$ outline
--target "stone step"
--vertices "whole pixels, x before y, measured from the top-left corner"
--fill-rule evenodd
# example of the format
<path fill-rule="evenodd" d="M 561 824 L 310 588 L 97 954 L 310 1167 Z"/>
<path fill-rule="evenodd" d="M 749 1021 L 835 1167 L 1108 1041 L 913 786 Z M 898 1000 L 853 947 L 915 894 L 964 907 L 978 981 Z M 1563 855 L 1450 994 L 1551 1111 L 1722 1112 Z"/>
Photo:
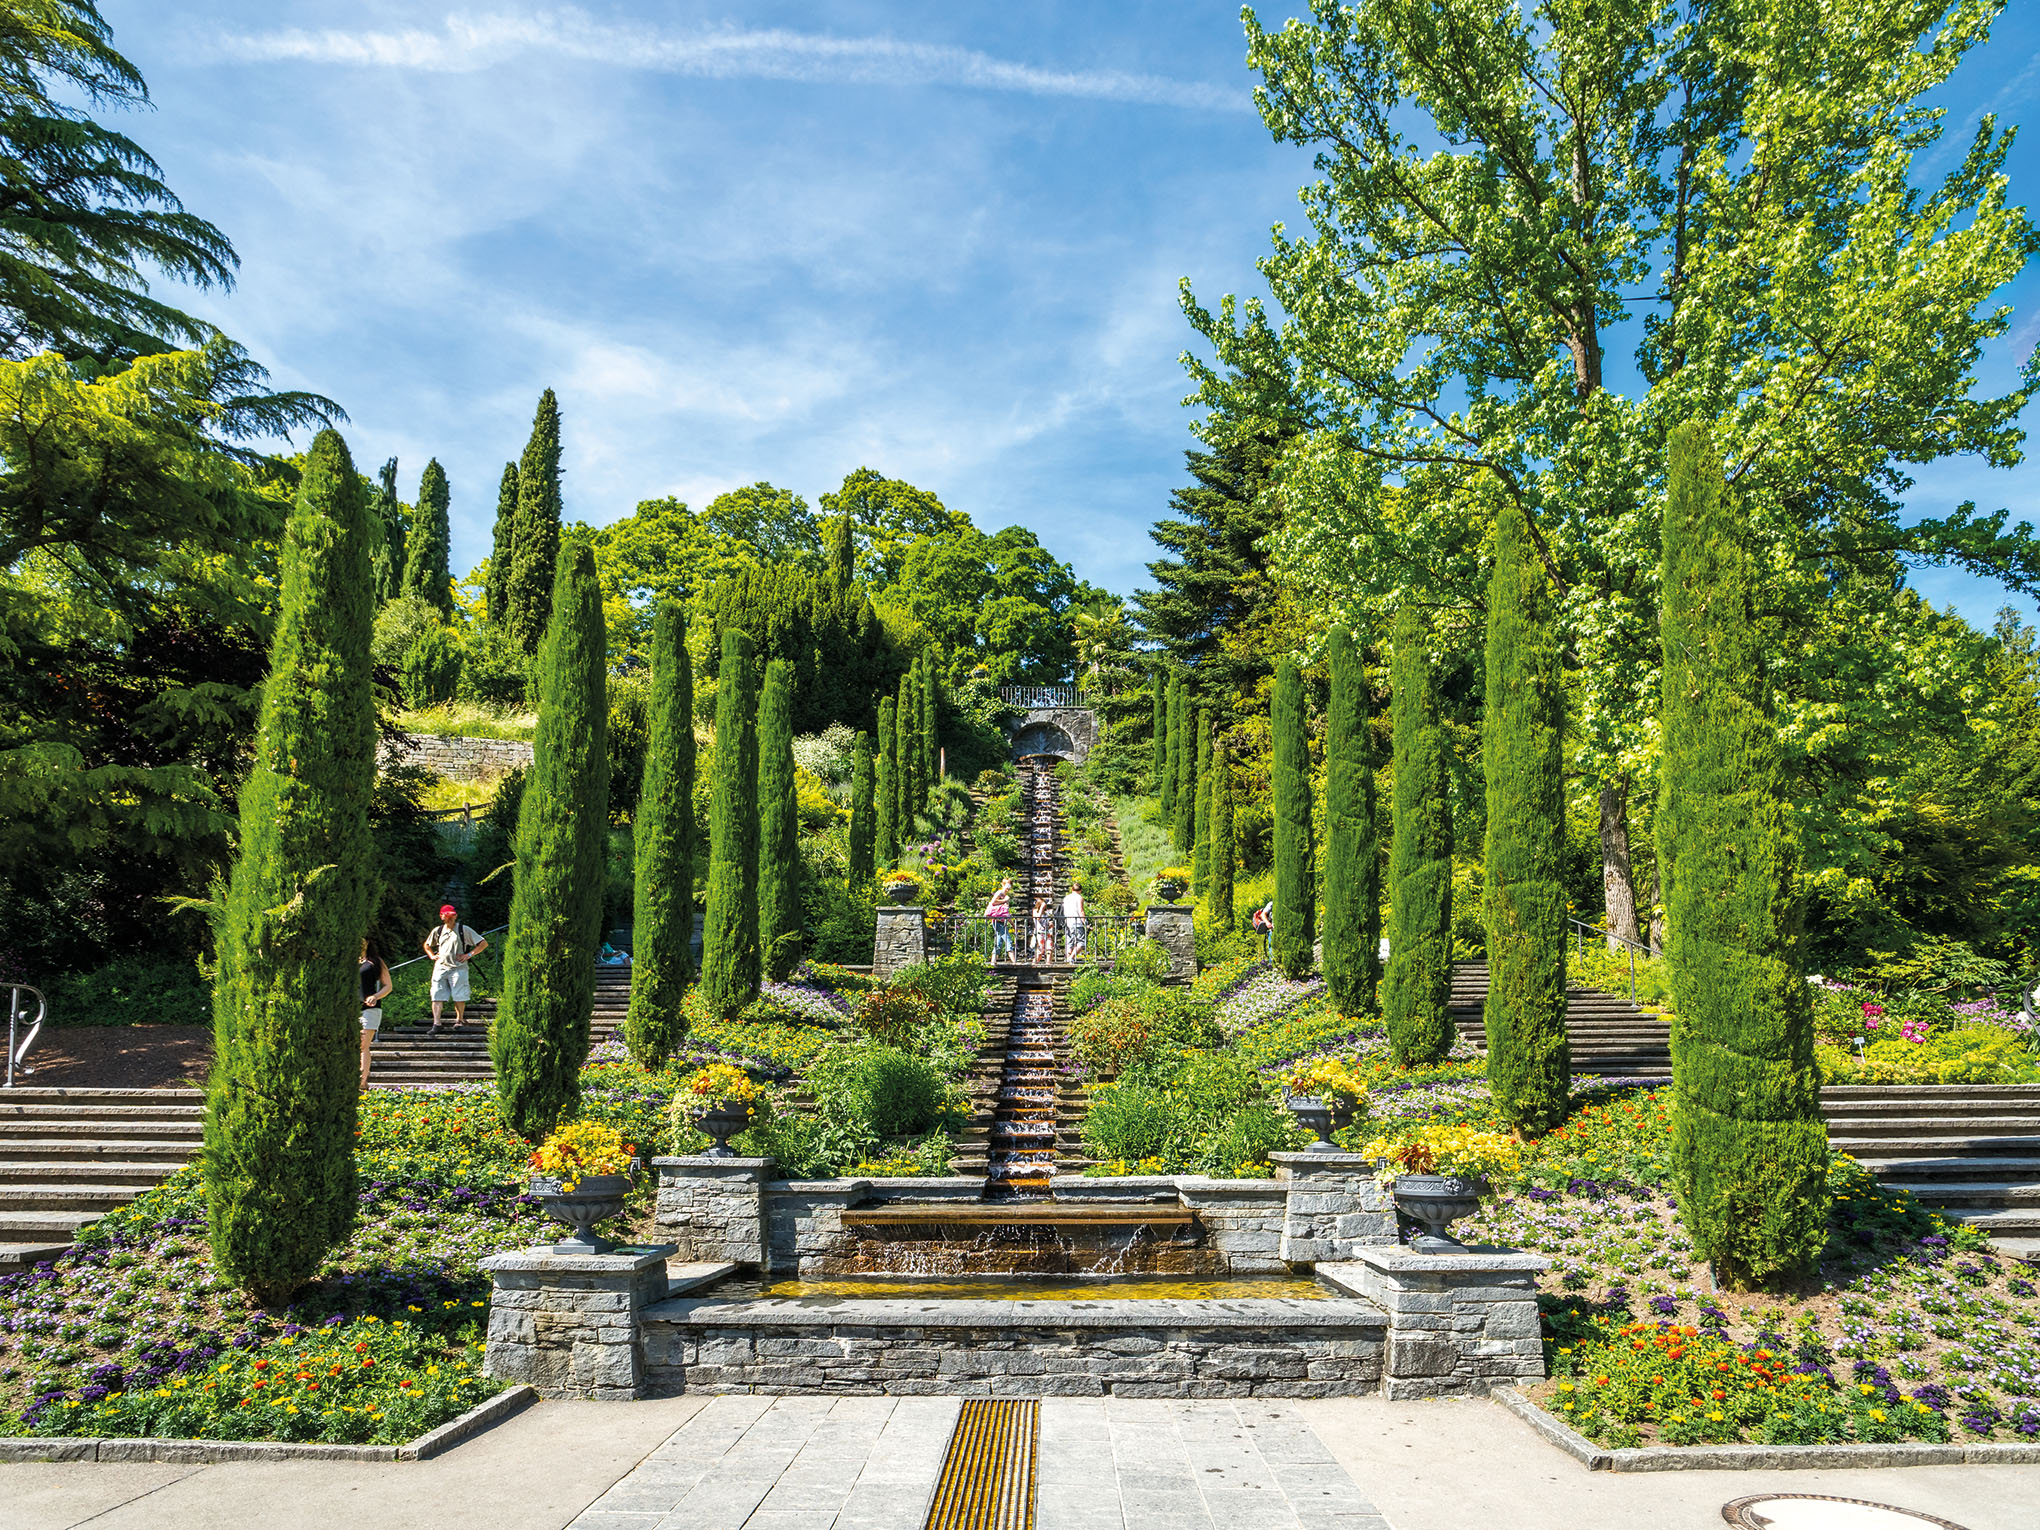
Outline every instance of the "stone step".
<path fill-rule="evenodd" d="M 0 1090 L 0 1105 L 144 1105 L 149 1106 L 200 1105 L 203 1100 L 202 1091 L 186 1087 L 174 1087 L 158 1089 L 51 1087 L 23 1087 Z"/>
<path fill-rule="evenodd" d="M 1879 1168 L 1886 1159 L 1906 1160 L 1923 1156 L 1942 1158 L 1985 1158 L 2034 1156 L 2040 1145 L 2032 1136 L 1976 1136 L 1952 1134 L 1925 1136 L 1841 1136 L 1830 1130 L 1830 1145 L 1864 1162 L 1867 1167 Z"/>
<path fill-rule="evenodd" d="M 45 1242 L 61 1239 L 66 1247 L 79 1228 L 95 1220 L 102 1214 L 102 1210 L 70 1211 L 46 1210 L 0 1210 L 0 1243 Z"/>
<path fill-rule="evenodd" d="M 10 1235 L 0 1235 L 0 1275 L 16 1273 L 38 1263 L 54 1260 L 71 1246 L 68 1237 L 60 1241 L 12 1241 Z"/>
<path fill-rule="evenodd" d="M 1953 1156 L 1941 1158 L 1911 1158 L 1900 1156 L 1879 1159 L 1875 1165 L 1882 1182 L 1910 1181 L 1953 1181 L 1987 1179 L 2030 1178 L 2040 1182 L 2040 1154 L 2026 1156 L 2008 1155 Z"/>
<path fill-rule="evenodd" d="M 2023 1115 L 1981 1114 L 1972 1116 L 1946 1115 L 1911 1117 L 1848 1114 L 1843 1115 L 1827 1112 L 1826 1117 L 1830 1135 L 1863 1138 L 1899 1136 L 1933 1136 L 1963 1134 L 2007 1136 L 2018 1135 L 2040 1135 L 2040 1124 Z"/>
<path fill-rule="evenodd" d="M 16 1212 L 81 1212 L 96 1215 L 129 1203 L 142 1193 L 148 1186 L 93 1183 L 16 1184 L 9 1180 L 0 1180 L 0 1216 Z"/>
<path fill-rule="evenodd" d="M 203 1126 L 200 1120 L 123 1120 L 119 1121 L 38 1119 L 31 1122 L 11 1123 L 0 1122 L 0 1141 L 26 1136 L 94 1138 L 125 1141 L 134 1140 L 188 1141 L 195 1144 L 202 1139 Z"/>
<path fill-rule="evenodd" d="M 1879 1176 L 1879 1182 L 1889 1188 L 1908 1190 L 1924 1203 L 1943 1208 L 1968 1207 L 2010 1209 L 2020 1207 L 2040 1208 L 2040 1182 L 1916 1180 L 1908 1176 Z"/>
<path fill-rule="evenodd" d="M 199 1103 L 169 1103 L 155 1106 L 125 1103 L 57 1102 L 23 1102 L 10 1099 L 0 1106 L 0 1130 L 13 1121 L 77 1121 L 88 1120 L 110 1124 L 131 1121 L 199 1121 L 204 1110 Z"/>
<path fill-rule="evenodd" d="M 83 1161 L 106 1159 L 128 1162 L 159 1162 L 175 1165 L 189 1161 L 200 1144 L 195 1140 L 135 1140 L 107 1141 L 88 1135 L 65 1137 L 13 1136 L 0 1134 L 0 1164 L 68 1159 Z"/>
<path fill-rule="evenodd" d="M 153 1162 L 108 1161 L 81 1158 L 68 1160 L 37 1159 L 0 1161 L 0 1185 L 65 1184 L 129 1185 L 145 1188 L 162 1182 L 172 1176 L 181 1165 L 176 1161 Z"/>

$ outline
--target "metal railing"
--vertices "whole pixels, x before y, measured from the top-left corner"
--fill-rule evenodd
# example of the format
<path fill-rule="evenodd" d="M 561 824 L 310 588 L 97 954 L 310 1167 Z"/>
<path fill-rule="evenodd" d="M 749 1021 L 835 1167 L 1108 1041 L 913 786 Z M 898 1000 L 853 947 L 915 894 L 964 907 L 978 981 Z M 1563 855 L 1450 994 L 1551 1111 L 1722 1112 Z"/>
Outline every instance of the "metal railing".
<path fill-rule="evenodd" d="M 24 1075 L 32 1074 L 34 1070 L 26 1066 L 24 1060 L 37 1038 L 47 1015 L 47 1003 L 43 994 L 34 987 L 19 983 L 9 985 L 8 1028 L 9 1036 L 6 1059 L 4 1087 L 12 1088 L 17 1070 Z M 24 995 L 33 996 L 35 1013 L 25 1036 L 19 1036 L 19 1025 L 29 1015 Z"/>
<path fill-rule="evenodd" d="M 1077 686 L 1073 682 L 1049 685 L 1020 685 L 999 687 L 1000 700 L 1008 705 L 1030 709 L 1074 708 L 1081 705 Z"/>
<path fill-rule="evenodd" d="M 1143 915 L 1087 916 L 1079 933 L 1057 912 L 1052 916 L 1045 942 L 1036 943 L 1030 916 L 1017 913 L 1006 921 L 1006 940 L 1002 943 L 995 922 L 982 915 L 959 915 L 952 909 L 930 909 L 927 944 L 931 955 L 973 953 L 994 964 L 1112 964 L 1123 948 L 1146 937 Z"/>
<path fill-rule="evenodd" d="M 403 968 L 418 962 L 432 960 L 430 956 L 421 954 L 401 962 L 388 964 L 392 973 Z M 509 927 L 505 924 L 480 932 L 484 939 L 503 932 Z"/>
<path fill-rule="evenodd" d="M 1660 954 L 1648 945 L 1611 932 L 1604 928 L 1576 919 L 1569 918 L 1568 923 L 1575 937 L 1579 954 L 1584 955 L 1589 938 L 1612 944 L 1618 944 L 1625 948 L 1628 961 L 1629 996 L 1632 1005 L 1637 1002 L 1636 973 L 1636 960 L 1639 953 L 1648 959 Z"/>

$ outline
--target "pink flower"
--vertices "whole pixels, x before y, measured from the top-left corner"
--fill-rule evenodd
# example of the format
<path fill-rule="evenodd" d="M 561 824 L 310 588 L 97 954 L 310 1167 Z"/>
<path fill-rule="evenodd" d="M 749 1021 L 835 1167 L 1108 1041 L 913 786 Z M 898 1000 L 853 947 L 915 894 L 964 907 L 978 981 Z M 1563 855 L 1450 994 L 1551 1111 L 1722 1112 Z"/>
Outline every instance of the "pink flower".
<path fill-rule="evenodd" d="M 1879 1022 L 1875 1015 L 1866 1015 L 1864 1025 L 1866 1030 L 1874 1030 L 1878 1028 Z"/>
<path fill-rule="evenodd" d="M 1872 1018 L 1882 1016 L 1885 1012 L 1883 1007 L 1872 1002 L 1864 1001 L 1861 1006 L 1862 1013 L 1867 1017 Z"/>

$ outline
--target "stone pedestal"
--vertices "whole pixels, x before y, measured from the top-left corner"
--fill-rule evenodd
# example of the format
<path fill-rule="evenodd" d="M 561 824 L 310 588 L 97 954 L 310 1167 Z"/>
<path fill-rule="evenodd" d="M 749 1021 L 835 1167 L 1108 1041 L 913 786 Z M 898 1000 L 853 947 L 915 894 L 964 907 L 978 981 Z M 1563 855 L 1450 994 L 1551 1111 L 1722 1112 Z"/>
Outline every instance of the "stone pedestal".
<path fill-rule="evenodd" d="M 873 965 L 873 977 L 883 981 L 905 967 L 925 962 L 927 955 L 926 910 L 919 906 L 882 904 L 877 907 L 876 932 Z"/>
<path fill-rule="evenodd" d="M 1198 970 L 1195 948 L 1193 913 L 1190 906 L 1175 904 L 1151 904 L 1146 911 L 1145 933 L 1147 938 L 1157 942 L 1168 952 L 1171 965 L 1165 981 L 1173 983 L 1187 983 L 1194 979 Z"/>
<path fill-rule="evenodd" d="M 1355 1249 L 1351 1264 L 1331 1273 L 1342 1284 L 1352 1284 L 1389 1314 L 1389 1340 L 1382 1390 L 1388 1400 L 1483 1393 L 1493 1386 L 1534 1380 L 1544 1376 L 1535 1276 L 1550 1264 L 1542 1255 L 1494 1248 L 1470 1248 L 1462 1254 L 1425 1254 L 1396 1246 Z"/>
<path fill-rule="evenodd" d="M 1371 1161 L 1358 1154 L 1308 1152 L 1270 1153 L 1277 1179 L 1287 1190 L 1286 1211 L 1279 1250 L 1279 1258 L 1293 1265 L 1350 1259 L 1358 1248 L 1397 1244 L 1397 1222 L 1390 1194 L 1378 1183 Z"/>
<path fill-rule="evenodd" d="M 542 1248 L 496 1255 L 480 1262 L 493 1280 L 484 1368 L 489 1377 L 533 1386 L 544 1398 L 627 1400 L 643 1395 L 646 1372 L 640 1315 L 645 1307 L 666 1298 L 668 1244 L 619 1250 L 603 1255 L 561 1254 Z"/>
<path fill-rule="evenodd" d="M 655 1223 L 660 1237 L 670 1239 L 682 1260 L 692 1262 L 732 1262 L 760 1270 L 766 1263 L 767 1231 L 764 1186 L 771 1179 L 775 1161 L 769 1158 L 658 1157 L 651 1162 L 658 1177 Z"/>

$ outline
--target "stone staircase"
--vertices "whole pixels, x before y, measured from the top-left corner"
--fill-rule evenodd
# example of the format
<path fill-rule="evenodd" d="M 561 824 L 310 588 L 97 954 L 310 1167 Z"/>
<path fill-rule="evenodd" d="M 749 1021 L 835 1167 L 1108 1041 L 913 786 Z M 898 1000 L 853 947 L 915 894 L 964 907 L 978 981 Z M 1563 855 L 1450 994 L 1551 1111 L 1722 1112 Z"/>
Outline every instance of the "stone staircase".
<path fill-rule="evenodd" d="M 1911 1191 L 1922 1203 L 1981 1228 L 2017 1251 L 2040 1252 L 2040 1085 L 1877 1085 L 1824 1087 L 1820 1100 L 1833 1146 L 1853 1156 L 1886 1185 Z"/>
<path fill-rule="evenodd" d="M 78 1228 L 131 1201 L 195 1158 L 202 1141 L 202 1095 L 195 1089 L 131 1089 L 19 1088 L 0 1093 L 0 1274 L 11 1273 L 68 1249 Z"/>
<path fill-rule="evenodd" d="M 1669 1023 L 1622 998 L 1596 989 L 1570 987 L 1567 996 L 1567 1027 L 1574 1075 L 1615 1076 L 1670 1076 Z M 1484 1051 L 1485 1036 L 1482 1010 L 1489 984 L 1485 963 L 1460 963 L 1452 970 L 1451 1015 L 1462 1037 Z"/>
<path fill-rule="evenodd" d="M 371 1088 L 431 1088 L 489 1082 L 494 1076 L 487 1043 L 487 1028 L 495 1013 L 495 1000 L 477 999 L 467 1006 L 467 1023 L 462 1029 L 431 1036 L 428 1025 L 401 1027 L 385 1026 L 372 1053 Z M 591 1022 L 591 1046 L 621 1034 L 628 1007 L 631 967 L 598 966 Z"/>

